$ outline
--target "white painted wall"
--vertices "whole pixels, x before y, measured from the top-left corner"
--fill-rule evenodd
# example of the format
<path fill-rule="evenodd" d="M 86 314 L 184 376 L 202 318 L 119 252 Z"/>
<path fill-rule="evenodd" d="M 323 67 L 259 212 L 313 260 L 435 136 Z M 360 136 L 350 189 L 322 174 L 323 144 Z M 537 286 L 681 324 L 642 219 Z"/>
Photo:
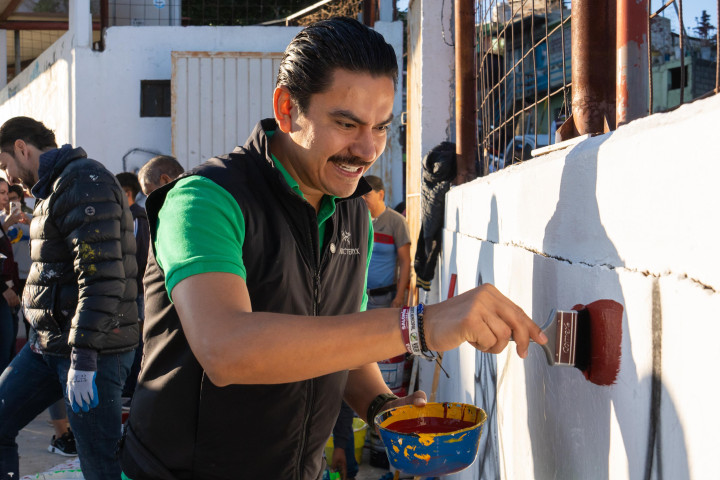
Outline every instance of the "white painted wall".
<path fill-rule="evenodd" d="M 50 128 L 54 130 L 59 144 L 67 143 L 72 136 L 73 120 L 69 108 L 74 96 L 71 87 L 73 51 L 72 46 L 73 35 L 69 32 L 60 38 L 0 91 L 0 119 L 4 121 L 15 116 L 29 116 L 41 120 Z"/>
<path fill-rule="evenodd" d="M 171 79 L 171 52 L 196 50 L 207 51 L 247 51 L 270 52 L 284 49 L 299 29 L 283 27 L 112 27 L 107 30 L 106 51 L 77 50 L 78 109 L 76 144 L 82 145 L 91 156 L 95 156 L 115 172 L 141 165 L 156 153 L 171 154 L 171 118 L 140 117 L 140 80 Z"/>
<path fill-rule="evenodd" d="M 625 306 L 620 374 L 615 386 L 601 387 L 588 382 L 576 368 L 548 367 L 541 349 L 532 345 L 528 359 L 522 361 L 511 348 L 497 357 L 475 353 L 468 345 L 446 354 L 445 366 L 452 378 L 441 376 L 438 400 L 472 402 L 492 411 L 492 405 L 483 404 L 483 389 L 494 389 L 497 396 L 497 470 L 506 479 L 640 479 L 649 468 L 653 478 L 717 478 L 720 419 L 715 413 L 720 389 L 713 373 L 720 334 L 720 225 L 717 220 L 720 209 L 720 155 L 715 140 L 716 125 L 720 124 L 720 95 L 634 122 L 609 134 L 589 139 L 572 148 L 555 152 L 452 189 L 447 197 L 441 282 L 446 282 L 451 272 L 458 273 L 458 292 L 467 291 L 481 281 L 493 283 L 541 324 L 553 308 L 568 309 L 577 304 L 610 297 Z M 449 479 L 478 479 L 478 461 L 472 468 Z M 658 410 L 651 409 L 653 378 L 660 401 Z M 495 387 L 486 365 L 497 360 Z M 654 446 L 650 441 L 653 426 L 658 429 Z M 475 373 L 485 378 L 483 384 L 476 384 Z"/>
<path fill-rule="evenodd" d="M 393 107 L 393 119 L 388 136 L 385 150 L 367 174 L 377 175 L 384 179 L 386 191 L 386 202 L 391 208 L 404 200 L 403 169 L 404 169 L 402 147 L 399 133 L 403 108 L 402 103 L 403 86 L 402 81 L 403 55 L 403 22 L 394 22 L 380 21 L 375 23 L 374 29 L 384 36 L 385 40 L 393 47 L 396 53 L 399 70 L 398 82 Z"/>
<path fill-rule="evenodd" d="M 113 172 L 137 169 L 155 154 L 171 154 L 171 118 L 140 117 L 140 80 L 171 79 L 171 51 L 216 51 L 282 52 L 301 27 L 138 27 L 122 26 L 109 28 L 106 32 L 104 52 L 93 51 L 87 44 L 85 22 L 80 12 L 83 2 L 75 3 L 77 34 L 70 30 L 0 92 L 0 119 L 7 119 L 17 115 L 33 116 L 55 130 L 58 142 L 82 146 L 90 156 L 102 162 Z M 391 171 L 393 176 L 393 199 L 396 203 L 402 200 L 402 153 L 398 138 L 397 128 L 393 128 L 386 149 L 376 168 Z M 402 22 L 376 22 L 376 28 L 396 50 L 402 63 Z M 402 110 L 401 96 L 398 92 L 394 107 L 394 126 L 399 125 Z M 243 144 L 247 138 L 240 138 L 236 143 Z"/>

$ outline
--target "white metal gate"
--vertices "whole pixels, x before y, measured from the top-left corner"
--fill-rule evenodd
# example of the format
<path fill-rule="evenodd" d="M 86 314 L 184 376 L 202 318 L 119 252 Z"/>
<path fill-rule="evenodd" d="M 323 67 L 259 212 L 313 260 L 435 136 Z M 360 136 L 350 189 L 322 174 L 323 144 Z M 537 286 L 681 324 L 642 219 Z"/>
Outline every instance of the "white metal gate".
<path fill-rule="evenodd" d="M 230 152 L 235 146 L 244 144 L 255 125 L 261 119 L 273 116 L 272 97 L 282 53 L 234 52 L 198 52 L 178 51 L 172 53 L 172 153 L 187 170 L 214 156 Z"/>

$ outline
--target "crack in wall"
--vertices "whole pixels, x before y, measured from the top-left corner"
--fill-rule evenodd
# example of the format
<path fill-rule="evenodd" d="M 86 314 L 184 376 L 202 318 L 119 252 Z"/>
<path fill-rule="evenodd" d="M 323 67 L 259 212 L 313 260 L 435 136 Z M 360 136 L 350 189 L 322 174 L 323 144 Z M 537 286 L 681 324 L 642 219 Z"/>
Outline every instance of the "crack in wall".
<path fill-rule="evenodd" d="M 687 273 L 677 274 L 671 271 L 657 272 L 653 272 L 625 266 L 618 266 L 606 263 L 594 263 L 578 260 L 573 260 L 563 257 L 546 253 L 518 242 L 513 241 L 502 243 L 465 234 L 458 232 L 453 233 L 475 239 L 485 243 L 501 246 L 508 246 L 522 249 L 531 253 L 572 265 L 576 264 L 591 268 L 605 268 L 609 270 L 622 271 L 641 274 L 646 277 L 652 277 L 657 279 L 674 276 L 684 280 L 688 280 L 695 285 L 699 286 L 704 289 L 709 290 L 714 294 L 719 293 L 718 289 L 695 278 L 691 277 Z"/>

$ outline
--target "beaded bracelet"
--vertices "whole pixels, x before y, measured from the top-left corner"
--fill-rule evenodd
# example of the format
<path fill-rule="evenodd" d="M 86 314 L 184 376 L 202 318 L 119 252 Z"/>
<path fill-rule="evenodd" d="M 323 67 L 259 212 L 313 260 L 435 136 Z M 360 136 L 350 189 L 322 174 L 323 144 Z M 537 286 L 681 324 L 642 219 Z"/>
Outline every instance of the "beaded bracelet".
<path fill-rule="evenodd" d="M 418 306 L 417 314 L 418 318 L 418 324 L 419 328 L 418 328 L 420 335 L 420 343 L 422 352 L 430 352 L 427 346 L 425 337 L 424 328 L 424 304 L 420 303 Z"/>

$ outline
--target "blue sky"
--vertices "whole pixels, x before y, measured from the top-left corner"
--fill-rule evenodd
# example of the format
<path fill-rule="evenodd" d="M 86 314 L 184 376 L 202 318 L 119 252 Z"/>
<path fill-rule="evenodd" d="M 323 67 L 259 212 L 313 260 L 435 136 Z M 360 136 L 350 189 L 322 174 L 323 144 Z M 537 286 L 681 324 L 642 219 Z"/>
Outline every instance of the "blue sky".
<path fill-rule="evenodd" d="M 694 27 L 697 25 L 695 19 L 700 17 L 702 10 L 706 10 L 710 15 L 710 21 L 713 26 L 718 27 L 717 14 L 717 0 L 683 0 L 683 14 L 686 31 L 688 35 L 695 36 Z M 671 19 L 673 30 L 677 32 L 679 29 L 679 22 L 674 7 L 671 5 L 661 14 Z M 653 12 L 660 8 L 666 2 L 663 0 L 651 0 L 651 8 Z M 397 7 L 400 11 L 408 9 L 409 0 L 397 0 Z"/>
<path fill-rule="evenodd" d="M 687 34 L 691 36 L 696 36 L 695 28 L 697 24 L 695 19 L 700 17 L 703 10 L 706 10 L 710 16 L 710 23 L 717 28 L 718 27 L 717 16 L 717 0 L 683 0 L 683 20 Z M 674 7 L 671 5 L 661 14 L 670 19 L 672 25 L 673 31 L 678 32 L 679 28 L 678 17 Z M 660 8 L 665 2 L 661 0 L 655 0 L 650 4 L 653 12 Z M 718 31 L 713 31 L 714 35 Z"/>

